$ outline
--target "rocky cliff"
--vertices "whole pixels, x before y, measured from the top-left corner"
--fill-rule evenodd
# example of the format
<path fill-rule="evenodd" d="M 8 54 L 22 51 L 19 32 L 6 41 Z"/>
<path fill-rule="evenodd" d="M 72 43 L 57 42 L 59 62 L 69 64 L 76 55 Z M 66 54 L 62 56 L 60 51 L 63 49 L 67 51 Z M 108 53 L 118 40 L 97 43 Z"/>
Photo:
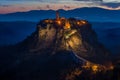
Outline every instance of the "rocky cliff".
<path fill-rule="evenodd" d="M 56 18 L 57 19 L 47 19 L 40 21 L 37 25 L 36 31 L 31 34 L 31 36 L 27 37 L 25 40 L 9 49 L 1 53 L 6 53 L 13 57 L 9 57 L 6 59 L 2 59 L 5 65 L 1 66 L 1 70 L 0 74 L 2 74 L 2 78 L 4 78 L 4 80 L 10 80 L 8 79 L 17 80 L 45 80 L 77 80 L 81 79 L 92 80 L 96 79 L 96 72 L 98 72 L 98 74 L 102 72 L 102 70 L 105 75 L 104 71 L 106 70 L 104 63 L 108 61 L 109 60 L 109 56 L 107 51 L 102 44 L 99 43 L 97 39 L 97 35 L 96 34 L 92 28 L 91 24 L 88 21 L 84 20 L 79 20 L 72 18 L 67 18 L 69 19 L 63 18 L 59 18 L 58 14 Z M 101 80 L 106 77 L 104 77 L 99 78 L 100 77 L 100 75 L 97 80 Z"/>
<path fill-rule="evenodd" d="M 31 53 L 41 53 L 46 51 L 50 53 L 48 54 L 52 54 L 51 55 L 56 53 L 57 52 L 62 50 L 71 51 L 78 57 L 81 57 L 96 63 L 102 63 L 106 61 L 108 57 L 108 53 L 107 51 L 102 44 L 99 43 L 97 39 L 97 35 L 96 34 L 92 28 L 90 23 L 87 21 L 83 20 L 79 20 L 72 18 L 67 19 L 63 18 L 59 18 L 61 19 L 48 19 L 40 21 L 37 25 L 37 28 L 35 32 L 25 40 L 24 41 L 21 45 L 25 47 L 22 48 Z"/>

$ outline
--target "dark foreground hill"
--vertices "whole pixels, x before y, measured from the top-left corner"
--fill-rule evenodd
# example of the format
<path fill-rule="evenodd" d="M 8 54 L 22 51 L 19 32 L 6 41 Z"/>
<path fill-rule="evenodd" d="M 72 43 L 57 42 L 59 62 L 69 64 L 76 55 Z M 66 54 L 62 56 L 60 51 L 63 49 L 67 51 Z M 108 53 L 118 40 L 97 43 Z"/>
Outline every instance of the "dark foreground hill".
<path fill-rule="evenodd" d="M 37 26 L 36 31 L 31 34 L 31 36 L 30 36 L 20 43 L 17 44 L 13 46 L 3 47 L 2 47 L 0 51 L 1 55 L 0 57 L 0 61 L 2 64 L 0 67 L 0 76 L 1 80 L 82 80 L 80 79 L 87 80 L 119 80 L 119 76 L 116 76 L 116 74 L 119 75 L 119 69 L 117 65 L 115 69 L 112 68 L 114 67 L 111 62 L 110 60 L 108 51 L 105 49 L 103 45 L 98 42 L 96 33 L 94 31 L 91 26 L 91 24 L 87 21 L 83 20 L 79 20 L 72 18 L 67 19 L 65 18 L 61 18 L 57 17 L 56 19 L 48 19 L 40 21 Z"/>

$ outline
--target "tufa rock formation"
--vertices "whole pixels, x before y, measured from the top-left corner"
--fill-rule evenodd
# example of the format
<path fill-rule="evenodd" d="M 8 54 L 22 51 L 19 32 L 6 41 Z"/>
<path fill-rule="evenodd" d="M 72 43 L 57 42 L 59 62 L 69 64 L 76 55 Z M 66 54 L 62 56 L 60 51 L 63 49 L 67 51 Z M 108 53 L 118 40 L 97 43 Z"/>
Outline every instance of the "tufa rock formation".
<path fill-rule="evenodd" d="M 88 21 L 84 20 L 79 20 L 72 18 L 67 19 L 62 17 L 59 17 L 59 13 L 57 11 L 56 15 L 56 19 L 47 19 L 40 21 L 37 25 L 36 31 L 30 36 L 26 39 L 20 43 L 12 47 L 7 50 L 2 49 L 6 52 L 0 52 L 6 55 L 5 56 L 9 54 L 10 55 L 6 58 L 0 57 L 1 61 L 6 65 L 1 66 L 0 71 L 1 76 L 1 80 L 108 80 L 105 76 L 101 77 L 101 75 L 105 75 L 105 71 L 108 69 L 113 69 L 113 67 L 110 63 L 106 69 L 104 65 L 103 65 L 107 60 L 108 62 L 108 54 L 107 50 L 103 47 L 103 45 L 98 42 L 96 33 L 94 31 L 91 26 L 91 25 Z M 107 78 L 111 78 L 111 76 L 107 76 L 108 77 Z"/>
<path fill-rule="evenodd" d="M 93 62 L 103 64 L 107 59 L 108 61 L 108 53 L 106 49 L 105 49 L 103 45 L 98 42 L 96 33 L 94 31 L 91 26 L 91 25 L 88 21 L 84 20 L 79 20 L 72 18 L 67 19 L 62 17 L 60 19 L 58 11 L 57 13 L 56 11 L 56 19 L 46 19 L 41 21 L 37 24 L 37 28 L 35 32 L 30 36 L 21 44 L 23 49 L 29 52 L 30 53 L 41 53 L 46 51 L 50 53 L 49 54 L 53 55 L 54 54 L 57 52 L 62 51 L 70 51 L 74 53 L 78 58 L 80 57 Z M 22 49 L 21 51 L 23 51 Z"/>

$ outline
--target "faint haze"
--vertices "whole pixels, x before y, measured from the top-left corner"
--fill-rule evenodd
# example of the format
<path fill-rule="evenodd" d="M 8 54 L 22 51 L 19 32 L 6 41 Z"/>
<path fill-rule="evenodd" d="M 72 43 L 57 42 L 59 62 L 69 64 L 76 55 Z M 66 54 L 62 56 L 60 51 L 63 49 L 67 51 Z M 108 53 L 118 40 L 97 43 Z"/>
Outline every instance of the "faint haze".
<path fill-rule="evenodd" d="M 48 9 L 56 10 L 60 9 L 69 10 L 78 8 L 87 7 L 98 7 L 111 10 L 120 10 L 120 0 L 0 0 L 0 14 L 10 13 L 17 12 L 24 12 L 32 10 L 50 10 Z"/>

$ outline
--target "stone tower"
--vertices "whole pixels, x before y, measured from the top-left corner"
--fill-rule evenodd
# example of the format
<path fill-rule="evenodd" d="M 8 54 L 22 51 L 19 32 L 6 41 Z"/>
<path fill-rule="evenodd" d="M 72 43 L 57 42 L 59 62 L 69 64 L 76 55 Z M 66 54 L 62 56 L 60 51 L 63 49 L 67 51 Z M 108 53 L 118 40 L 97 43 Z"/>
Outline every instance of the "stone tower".
<path fill-rule="evenodd" d="M 59 20 L 60 19 L 59 15 L 59 11 L 56 11 L 56 20 Z"/>

